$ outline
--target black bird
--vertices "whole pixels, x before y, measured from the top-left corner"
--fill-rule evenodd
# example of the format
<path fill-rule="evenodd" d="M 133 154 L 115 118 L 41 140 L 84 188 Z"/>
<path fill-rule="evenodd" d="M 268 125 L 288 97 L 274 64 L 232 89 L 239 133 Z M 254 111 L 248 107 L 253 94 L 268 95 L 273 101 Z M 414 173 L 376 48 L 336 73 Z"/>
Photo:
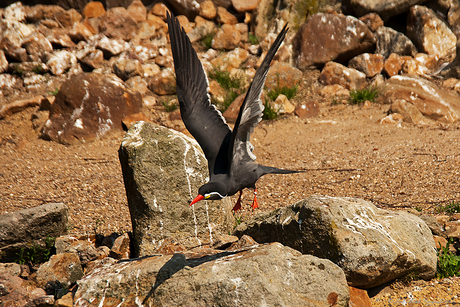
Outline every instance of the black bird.
<path fill-rule="evenodd" d="M 176 75 L 176 87 L 182 120 L 188 130 L 200 145 L 208 161 L 208 166 L 210 177 L 209 182 L 199 188 L 199 195 L 192 201 L 190 206 L 203 199 L 215 200 L 230 196 L 240 192 L 239 198 L 233 209 L 235 212 L 241 208 L 241 195 L 244 188 L 254 189 L 254 199 L 252 207 L 258 208 L 256 182 L 264 174 L 279 174 L 296 173 L 296 171 L 260 165 L 255 162 L 256 158 L 253 152 L 253 146 L 250 142 L 250 136 L 258 122 L 262 119 L 264 107 L 260 98 L 270 65 L 275 54 L 285 37 L 287 29 L 285 25 L 268 52 L 257 72 L 240 109 L 233 131 L 226 123 L 220 112 L 211 104 L 208 92 L 208 80 L 204 69 L 188 37 L 176 18 L 168 13 L 167 20 Z"/>

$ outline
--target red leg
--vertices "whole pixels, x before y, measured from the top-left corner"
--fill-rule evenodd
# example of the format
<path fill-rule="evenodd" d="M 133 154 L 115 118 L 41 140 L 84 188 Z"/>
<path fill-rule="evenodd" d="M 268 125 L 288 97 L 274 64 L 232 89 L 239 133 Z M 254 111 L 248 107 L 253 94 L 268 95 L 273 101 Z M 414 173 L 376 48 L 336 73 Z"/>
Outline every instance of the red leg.
<path fill-rule="evenodd" d="M 252 208 L 255 209 L 259 207 L 259 205 L 257 199 L 257 189 L 258 188 L 254 189 L 254 199 L 252 204 Z"/>
<path fill-rule="evenodd" d="M 232 210 L 236 212 L 237 211 L 241 209 L 241 204 L 242 190 L 240 190 L 239 193 L 240 193 L 237 201 Z"/>

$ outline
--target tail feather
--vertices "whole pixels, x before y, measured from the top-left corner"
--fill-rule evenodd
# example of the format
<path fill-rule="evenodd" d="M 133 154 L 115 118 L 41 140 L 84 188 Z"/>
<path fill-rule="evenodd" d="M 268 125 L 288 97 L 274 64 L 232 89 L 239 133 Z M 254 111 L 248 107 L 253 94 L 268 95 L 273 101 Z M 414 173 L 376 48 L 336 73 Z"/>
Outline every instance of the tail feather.
<path fill-rule="evenodd" d="M 293 170 L 276 168 L 276 167 L 265 166 L 259 165 L 258 167 L 258 171 L 260 174 L 260 176 L 262 176 L 266 174 L 286 174 L 299 173 L 304 171 Z"/>

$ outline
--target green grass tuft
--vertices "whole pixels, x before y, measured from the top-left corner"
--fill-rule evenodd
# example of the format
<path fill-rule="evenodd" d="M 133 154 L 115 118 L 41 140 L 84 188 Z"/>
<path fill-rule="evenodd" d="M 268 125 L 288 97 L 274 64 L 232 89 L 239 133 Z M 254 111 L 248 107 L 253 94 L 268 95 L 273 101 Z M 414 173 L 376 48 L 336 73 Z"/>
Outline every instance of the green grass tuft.
<path fill-rule="evenodd" d="M 440 213 L 447 213 L 449 214 L 460 213 L 460 203 L 452 201 L 452 202 L 449 203 L 443 206 L 444 205 L 439 205 L 438 210 L 436 210 Z"/>
<path fill-rule="evenodd" d="M 350 93 L 349 103 L 352 104 L 360 104 L 365 102 L 366 101 L 374 102 L 379 95 L 380 93 L 378 87 L 371 86 L 360 90 L 351 90 Z"/>
<path fill-rule="evenodd" d="M 449 249 L 450 243 L 451 245 L 454 239 L 450 238 L 445 247 L 442 247 L 440 242 L 439 244 L 439 248 L 437 248 L 437 254 L 438 258 L 437 267 L 437 277 L 442 278 L 454 276 L 460 276 L 460 257 L 451 252 Z"/>
<path fill-rule="evenodd" d="M 175 111 L 178 107 L 176 103 L 175 102 L 168 99 L 169 100 L 163 100 L 162 103 L 163 107 L 164 107 L 166 112 L 171 112 Z"/>
<path fill-rule="evenodd" d="M 252 45 L 256 45 L 260 43 L 258 42 L 260 42 L 258 37 L 255 35 L 251 33 L 249 33 L 248 38 L 249 36 L 249 41 Z"/>
<path fill-rule="evenodd" d="M 282 87 L 278 87 L 278 86 L 271 90 L 267 92 L 267 96 L 273 101 L 275 101 L 277 97 L 281 94 L 285 95 L 289 100 L 293 98 L 296 95 L 298 87 L 296 84 L 294 87 L 285 87 L 287 86 Z"/>
<path fill-rule="evenodd" d="M 261 117 L 265 120 L 273 120 L 277 118 L 278 116 L 278 110 L 276 110 L 274 106 L 268 101 L 266 101 L 264 105 L 265 107 L 263 113 L 263 117 Z"/>
<path fill-rule="evenodd" d="M 203 36 L 203 39 L 202 37 L 201 42 L 206 49 L 210 49 L 212 44 L 212 41 L 215 35 L 215 32 L 211 32 Z"/>

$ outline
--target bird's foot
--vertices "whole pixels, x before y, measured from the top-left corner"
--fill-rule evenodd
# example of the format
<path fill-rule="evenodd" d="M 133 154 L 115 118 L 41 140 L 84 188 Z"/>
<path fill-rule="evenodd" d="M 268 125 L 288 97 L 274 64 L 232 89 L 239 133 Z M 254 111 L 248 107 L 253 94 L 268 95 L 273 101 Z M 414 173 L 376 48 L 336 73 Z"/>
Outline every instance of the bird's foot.
<path fill-rule="evenodd" d="M 254 192 L 254 197 L 252 205 L 252 208 L 255 209 L 259 207 L 259 205 L 257 199 L 257 189 L 255 189 Z"/>
<path fill-rule="evenodd" d="M 241 209 L 241 200 L 242 192 L 241 190 L 237 201 L 232 210 L 236 212 L 237 211 Z"/>

